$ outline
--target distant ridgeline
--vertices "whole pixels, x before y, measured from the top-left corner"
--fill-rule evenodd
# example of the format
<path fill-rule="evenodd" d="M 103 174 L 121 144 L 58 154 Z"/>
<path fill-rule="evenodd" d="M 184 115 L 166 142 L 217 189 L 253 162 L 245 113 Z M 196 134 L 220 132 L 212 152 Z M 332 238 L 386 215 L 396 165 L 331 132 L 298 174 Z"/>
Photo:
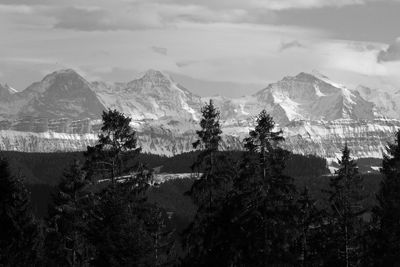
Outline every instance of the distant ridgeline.
<path fill-rule="evenodd" d="M 170 76 L 159 71 L 149 70 L 143 76 L 126 83 L 89 82 L 73 70 L 62 70 L 52 73 L 20 92 L 13 91 L 0 85 L 0 150 L 30 152 L 51 152 L 86 151 L 86 146 L 95 144 L 101 125 L 100 121 L 102 110 L 115 109 L 132 118 L 132 126 L 137 131 L 138 143 L 144 152 L 161 155 L 172 156 L 187 152 L 193 151 L 192 144 L 195 140 L 201 106 L 211 98 L 197 96 L 173 80 Z M 391 102 L 383 101 L 387 98 L 374 98 L 375 92 L 370 94 L 368 88 L 350 89 L 331 81 L 326 77 L 317 73 L 301 73 L 292 77 L 285 77 L 254 94 L 236 98 L 231 98 L 219 96 L 211 97 L 215 105 L 221 112 L 222 139 L 221 150 L 239 150 L 243 148 L 242 140 L 254 126 L 254 116 L 264 109 L 272 116 L 278 127 L 282 128 L 285 140 L 282 146 L 295 154 L 314 155 L 334 160 L 338 157 L 343 146 L 346 142 L 355 158 L 382 157 L 381 151 L 388 141 L 393 141 L 394 132 L 400 128 L 400 108 L 394 104 L 400 102 L 397 94 L 390 95 Z"/>

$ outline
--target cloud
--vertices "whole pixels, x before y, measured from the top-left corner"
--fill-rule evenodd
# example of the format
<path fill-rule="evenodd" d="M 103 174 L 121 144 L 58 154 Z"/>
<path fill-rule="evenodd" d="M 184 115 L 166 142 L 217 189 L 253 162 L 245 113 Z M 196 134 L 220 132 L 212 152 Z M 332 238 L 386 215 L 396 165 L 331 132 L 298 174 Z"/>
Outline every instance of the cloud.
<path fill-rule="evenodd" d="M 215 11 L 199 5 L 186 5 L 166 4 L 147 2 L 145 3 L 137 3 L 131 6 L 117 5 L 107 8 L 103 6 L 97 6 L 89 8 L 81 7 L 53 8 L 48 10 L 47 15 L 53 17 L 56 21 L 53 28 L 64 29 L 68 29 L 80 31 L 105 31 L 128 30 L 137 30 L 163 28 L 185 22 L 207 23 L 224 22 L 245 22 L 250 20 L 246 10 L 232 9 L 221 11 Z"/>
<path fill-rule="evenodd" d="M 33 10 L 30 6 L 26 5 L 8 5 L 0 4 L 0 13 L 16 14 L 20 14 L 25 15 L 30 14 L 34 11 Z"/>
<path fill-rule="evenodd" d="M 71 7 L 59 9 L 53 15 L 57 22 L 54 24 L 54 28 L 69 29 L 83 31 L 104 31 L 127 30 L 137 30 L 151 28 L 157 28 L 162 26 L 162 22 L 161 19 L 157 13 L 152 12 L 145 7 L 138 7 L 137 9 L 117 8 L 111 10 L 98 7 L 93 8 Z"/>
<path fill-rule="evenodd" d="M 304 45 L 302 44 L 297 40 L 292 40 L 294 41 L 286 42 L 281 42 L 281 44 L 279 50 L 279 51 L 283 52 L 282 51 L 293 48 L 304 48 Z"/>
<path fill-rule="evenodd" d="M 378 55 L 377 58 L 378 62 L 379 62 L 400 61 L 400 38 L 398 38 L 394 43 L 390 44 L 386 50 L 381 50 Z"/>
<path fill-rule="evenodd" d="M 311 9 L 329 7 L 340 7 L 348 5 L 360 5 L 374 0 L 245 0 L 125 0 L 67 0 L 0 0 L 0 13 L 3 5 L 5 12 L 33 12 L 32 7 L 36 13 L 52 19 L 51 25 L 57 29 L 65 29 L 79 31 L 109 31 L 128 30 L 133 31 L 138 30 L 171 27 L 187 22 L 192 22 L 208 24 L 215 23 L 226 23 L 241 24 L 245 23 L 258 24 L 277 24 L 280 11 L 288 10 Z"/>
<path fill-rule="evenodd" d="M 34 6 L 38 5 L 51 4 L 55 2 L 52 0 L 34 0 L 36 1 L 28 0 L 0 0 L 0 5 L 10 5 L 14 6 L 21 5 Z"/>
<path fill-rule="evenodd" d="M 255 3 L 262 7 L 269 9 L 275 10 L 298 9 L 309 9 L 313 8 L 332 7 L 341 7 L 351 5 L 359 5 L 368 2 L 364 0 L 272 0 L 268 1 L 256 0 Z"/>
<path fill-rule="evenodd" d="M 153 52 L 166 56 L 168 52 L 168 49 L 164 47 L 152 46 L 151 49 Z"/>
<path fill-rule="evenodd" d="M 201 61 L 197 60 L 186 60 L 182 61 L 176 62 L 176 66 L 180 67 L 178 68 L 183 68 L 189 66 L 193 64 L 199 63 Z"/>
<path fill-rule="evenodd" d="M 261 9 L 280 11 L 278 10 L 297 9 L 308 9 L 328 7 L 340 7 L 354 5 L 359 5 L 364 4 L 372 1 L 370 0 L 245 0 L 247 1 L 239 0 L 173 0 L 167 0 L 171 3 L 184 4 L 188 4 L 201 5 L 206 6 L 212 9 L 225 9 L 229 8 L 250 9 Z M 380 0 L 371 0 L 373 1 L 378 1 Z"/>
<path fill-rule="evenodd" d="M 102 10 L 88 10 L 72 7 L 61 10 L 58 13 L 56 17 L 57 21 L 54 27 L 56 28 L 77 29 L 85 31 L 89 31 L 98 29 L 100 27 L 106 30 L 111 26 L 109 25 L 105 25 L 104 21 L 106 13 Z"/>

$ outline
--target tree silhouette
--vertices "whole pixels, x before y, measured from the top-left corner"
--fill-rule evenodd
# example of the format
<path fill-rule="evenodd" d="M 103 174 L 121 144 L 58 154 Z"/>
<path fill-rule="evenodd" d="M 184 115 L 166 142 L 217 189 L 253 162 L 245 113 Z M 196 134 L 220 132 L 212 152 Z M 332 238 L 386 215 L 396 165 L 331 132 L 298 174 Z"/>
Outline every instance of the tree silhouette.
<path fill-rule="evenodd" d="M 386 148 L 386 154 L 384 152 L 381 172 L 384 176 L 377 196 L 378 203 L 374 210 L 374 218 L 376 226 L 375 241 L 372 252 L 374 253 L 375 266 L 396 266 L 400 264 L 400 188 L 400 131 L 397 131 L 394 143 L 389 143 Z"/>
<path fill-rule="evenodd" d="M 91 180 L 99 181 L 94 188 L 95 192 L 91 199 L 91 206 L 88 211 L 89 215 L 86 231 L 86 235 L 95 250 L 93 263 L 97 266 L 160 266 L 166 262 L 171 261 L 171 249 L 167 244 L 172 244 L 171 237 L 163 227 L 166 223 L 166 217 L 158 216 L 161 209 L 155 205 L 147 202 L 147 193 L 153 178 L 152 172 L 142 164 L 133 164 L 141 148 L 136 147 L 137 141 L 135 132 L 130 125 L 131 119 L 118 111 L 109 110 L 108 112 L 103 112 L 103 124 L 97 146 L 89 147 L 85 155 L 87 159 L 85 170 Z"/>
<path fill-rule="evenodd" d="M 317 207 L 316 201 L 310 195 L 308 187 L 304 187 L 303 191 L 301 192 L 297 201 L 298 209 L 298 221 L 297 226 L 300 233 L 298 239 L 298 244 L 300 251 L 299 264 L 302 266 L 321 266 L 323 263 L 325 237 L 324 232 L 324 223 L 325 213 Z"/>
<path fill-rule="evenodd" d="M 363 189 L 362 178 L 354 161 L 350 156 L 350 152 L 347 143 L 342 151 L 342 156 L 339 162 L 340 167 L 330 181 L 330 188 L 327 192 L 331 209 L 329 213 L 328 235 L 328 246 L 327 250 L 330 251 L 330 255 L 327 255 L 325 261 L 328 264 L 336 264 L 344 266 L 358 266 L 361 261 L 362 248 L 361 241 L 363 220 L 361 216 L 366 212 L 362 202 L 366 196 Z"/>
<path fill-rule="evenodd" d="M 85 229 L 90 226 L 88 223 L 88 208 L 91 196 L 89 180 L 85 179 L 85 174 L 82 170 L 78 162 L 74 162 L 68 171 L 65 171 L 63 178 L 58 187 L 57 191 L 53 197 L 53 202 L 49 209 L 48 229 L 46 239 L 46 248 L 48 264 L 60 266 L 89 266 L 90 260 L 93 250 L 85 235 Z"/>
<path fill-rule="evenodd" d="M 8 162 L 4 159 L 0 159 L 0 246 L 0 265 L 5 266 L 33 266 L 39 262 L 42 243 L 42 237 L 41 230 L 38 225 L 31 212 L 30 202 L 28 192 L 23 184 L 21 180 L 12 175 L 9 170 Z"/>
<path fill-rule="evenodd" d="M 218 218 L 222 206 L 222 202 L 225 198 L 231 187 L 232 179 L 235 174 L 235 169 L 230 159 L 224 154 L 220 153 L 219 148 L 222 133 L 219 121 L 219 112 L 215 107 L 211 99 L 202 109 L 202 118 L 200 122 L 201 129 L 197 131 L 199 139 L 193 143 L 193 148 L 200 148 L 201 150 L 193 166 L 194 169 L 202 173 L 200 178 L 194 182 L 188 193 L 198 208 L 194 219 L 184 233 L 185 240 L 185 244 L 188 254 L 185 260 L 187 265 L 196 266 L 201 266 L 214 264 L 219 254 L 215 246 L 220 238 L 219 231 L 222 225 Z"/>
<path fill-rule="evenodd" d="M 105 179 L 110 179 L 114 182 L 115 177 L 125 172 L 129 171 L 129 166 L 126 165 L 128 159 L 136 156 L 140 152 L 140 148 L 136 148 L 137 142 L 136 133 L 130 125 L 131 119 L 120 112 L 116 110 L 108 110 L 108 112 L 103 111 L 102 118 L 103 123 L 97 144 L 94 147 L 88 146 L 85 155 L 87 160 L 86 163 L 86 170 L 89 176 L 99 176 Z"/>
<path fill-rule="evenodd" d="M 250 132 L 250 136 L 244 140 L 247 150 L 242 159 L 238 176 L 234 180 L 233 188 L 223 203 L 223 209 L 219 217 L 222 227 L 219 250 L 223 259 L 223 266 L 258 266 L 286 264 L 296 263 L 295 249 L 296 231 L 296 205 L 295 201 L 296 193 L 292 178 L 283 174 L 286 159 L 288 152 L 277 147 L 277 143 L 283 140 L 282 131 L 274 132 L 274 122 L 264 109 L 257 118 L 257 124 L 254 130 Z"/>

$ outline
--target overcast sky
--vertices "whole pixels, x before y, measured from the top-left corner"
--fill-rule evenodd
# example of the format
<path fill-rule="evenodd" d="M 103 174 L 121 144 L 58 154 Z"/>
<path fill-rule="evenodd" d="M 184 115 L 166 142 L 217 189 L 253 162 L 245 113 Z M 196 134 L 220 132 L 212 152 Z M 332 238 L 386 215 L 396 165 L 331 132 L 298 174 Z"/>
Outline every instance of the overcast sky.
<path fill-rule="evenodd" d="M 270 83 L 278 80 L 287 75 L 295 75 L 300 71 L 310 72 L 315 69 L 333 79 L 351 87 L 360 84 L 380 88 L 400 88 L 400 0 L 0 0 L 0 83 L 7 83 L 19 90 L 57 69 L 73 68 L 89 80 L 128 81 L 149 68 L 162 70 L 190 77 L 194 80 L 208 82 L 229 82 L 243 85 L 250 84 L 249 91 L 260 85 L 260 89 Z M 230 92 L 225 88 L 219 93 L 235 96 L 246 93 L 246 88 L 241 92 Z M 199 88 L 188 88 L 199 94 L 210 94 L 203 92 L 199 81 Z"/>

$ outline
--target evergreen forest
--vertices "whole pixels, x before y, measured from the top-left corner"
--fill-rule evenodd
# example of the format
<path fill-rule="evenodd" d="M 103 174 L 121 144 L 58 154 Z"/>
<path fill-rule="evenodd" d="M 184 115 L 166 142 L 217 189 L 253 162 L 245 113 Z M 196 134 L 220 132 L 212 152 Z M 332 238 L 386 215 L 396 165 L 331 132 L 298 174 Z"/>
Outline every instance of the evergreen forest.
<path fill-rule="evenodd" d="M 279 146 L 284 141 L 283 132 L 277 129 L 273 118 L 264 110 L 257 115 L 254 127 L 243 141 L 244 151 L 221 151 L 222 131 L 219 108 L 211 101 L 203 106 L 196 140 L 193 144 L 194 152 L 168 157 L 143 153 L 137 143 L 137 134 L 131 126 L 131 118 L 115 110 L 103 111 L 102 126 L 97 143 L 81 153 L 36 153 L 0 152 L 0 266 L 239 266 L 400 266 L 400 131 L 396 133 L 395 141 L 386 145 L 380 172 L 366 174 L 353 157 L 348 146 L 344 143 L 335 174 L 330 174 L 325 160 L 316 156 L 295 155 Z M 190 177 L 170 180 L 160 183 L 153 179 L 159 171 L 167 173 L 191 173 Z"/>

